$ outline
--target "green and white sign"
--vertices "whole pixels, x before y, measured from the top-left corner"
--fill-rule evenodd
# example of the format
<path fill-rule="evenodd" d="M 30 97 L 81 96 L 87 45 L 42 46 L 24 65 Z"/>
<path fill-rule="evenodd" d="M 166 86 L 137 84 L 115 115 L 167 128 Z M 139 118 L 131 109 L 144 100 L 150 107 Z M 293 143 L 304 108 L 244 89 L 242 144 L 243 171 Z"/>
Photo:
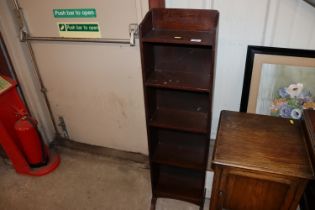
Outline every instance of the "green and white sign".
<path fill-rule="evenodd" d="M 55 18 L 96 18 L 96 9 L 94 8 L 79 8 L 77 9 L 53 9 L 53 14 Z"/>
<path fill-rule="evenodd" d="M 65 31 L 82 32 L 99 32 L 99 25 L 96 23 L 91 24 L 79 23 L 69 23 L 71 24 L 63 23 L 59 23 L 58 26 L 60 31 Z"/>
<path fill-rule="evenodd" d="M 62 37 L 81 38 L 101 38 L 99 23 L 93 22 L 84 23 L 80 22 L 70 22 L 72 23 L 67 22 L 63 22 L 61 23 L 57 23 L 59 34 Z"/>

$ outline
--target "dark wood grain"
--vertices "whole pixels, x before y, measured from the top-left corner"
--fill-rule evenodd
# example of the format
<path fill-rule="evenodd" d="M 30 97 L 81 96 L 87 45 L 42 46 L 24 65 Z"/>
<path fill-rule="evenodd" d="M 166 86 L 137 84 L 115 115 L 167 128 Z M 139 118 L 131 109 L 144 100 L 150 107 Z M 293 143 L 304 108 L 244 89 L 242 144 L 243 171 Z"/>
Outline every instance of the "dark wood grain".
<path fill-rule="evenodd" d="M 155 54 L 154 59 L 154 65 L 155 69 L 170 71 L 181 72 L 189 72 L 197 74 L 206 75 L 210 75 L 212 70 L 211 67 L 211 50 L 207 48 L 203 47 L 199 47 L 188 45 L 175 45 L 171 44 L 167 46 L 160 44 L 154 46 L 154 51 Z"/>
<path fill-rule="evenodd" d="M 156 135 L 158 142 L 153 151 L 152 161 L 158 163 L 168 165 L 197 170 L 204 171 L 206 164 L 207 160 L 206 155 L 207 150 L 205 149 L 208 144 L 209 138 L 207 135 L 203 135 L 191 133 L 160 129 Z"/>
<path fill-rule="evenodd" d="M 251 178 L 243 176 L 232 174 L 228 174 L 225 193 L 225 201 L 224 205 L 227 209 L 244 210 L 267 210 L 279 210 L 282 204 L 282 200 L 280 199 L 276 203 L 274 198 L 283 198 L 285 197 L 289 187 L 288 185 L 283 183 L 260 179 Z M 252 197 L 253 199 L 249 199 L 245 202 L 239 202 L 244 199 L 242 197 L 250 198 Z M 260 199 L 254 199 L 258 197 Z"/>
<path fill-rule="evenodd" d="M 155 29 L 169 30 L 190 31 L 210 31 L 216 28 L 218 21 L 219 14 L 218 11 L 212 10 L 210 13 L 209 10 L 185 9 L 184 13 L 182 9 L 153 9 L 152 13 L 154 18 L 153 19 L 153 24 Z"/>
<path fill-rule="evenodd" d="M 307 180 L 298 179 L 279 175 L 264 173 L 228 167 L 229 168 L 224 168 L 221 177 L 221 182 L 219 187 L 221 200 L 221 208 L 237 210 L 279 210 L 285 210 L 287 209 L 296 210 L 300 198 Z"/>
<path fill-rule="evenodd" d="M 211 58 L 212 50 L 205 47 L 198 47 L 189 45 L 157 44 L 146 44 L 143 45 L 143 54 L 146 58 L 143 62 L 145 70 L 143 75 L 145 84 L 149 86 L 160 87 L 196 91 L 211 92 L 212 88 L 211 78 L 213 75 L 212 71 L 213 63 Z"/>
<path fill-rule="evenodd" d="M 303 210 L 311 210 L 315 209 L 315 181 L 313 180 L 309 182 L 306 188 L 302 199 L 300 205 L 300 209 Z"/>
<path fill-rule="evenodd" d="M 147 89 L 147 93 L 149 102 L 149 111 L 148 116 L 149 118 L 147 122 L 150 126 L 154 126 L 164 128 L 169 128 L 184 131 L 188 131 L 202 133 L 209 133 L 209 101 L 209 97 L 208 93 L 204 93 L 184 91 L 166 89 L 149 88 L 151 89 Z"/>
<path fill-rule="evenodd" d="M 299 121 L 290 121 L 286 119 L 268 116 L 227 111 L 222 111 L 221 114 L 212 162 L 212 166 L 214 170 L 214 182 L 211 200 L 210 210 L 226 209 L 241 210 L 288 210 L 296 210 L 306 185 L 309 180 L 314 178 L 314 172 L 309 159 L 306 146 L 302 123 Z"/>
<path fill-rule="evenodd" d="M 149 150 L 152 193 L 152 205 L 155 205 L 156 198 L 163 197 L 183 200 L 203 206 L 205 178 L 209 148 L 209 140 L 211 123 L 212 97 L 215 53 L 218 16 L 218 12 L 213 10 L 167 9 L 151 9 L 140 25 L 140 43 L 143 83 L 144 89 L 147 130 Z"/>
<path fill-rule="evenodd" d="M 315 141 L 315 110 L 308 109 L 310 110 L 304 110 L 304 118 L 307 128 L 308 126 L 308 131 L 307 131 L 309 136 L 314 140 L 311 141 Z"/>
<path fill-rule="evenodd" d="M 212 71 L 211 66 L 211 50 L 207 48 L 202 46 L 198 47 L 190 45 L 167 44 L 169 45 L 159 43 L 155 44 L 149 43 L 144 43 L 144 49 L 146 53 L 145 56 L 149 58 L 151 62 L 146 62 L 145 69 L 148 70 L 155 69 L 160 71 L 181 72 L 190 72 L 196 74 L 207 75 Z"/>
<path fill-rule="evenodd" d="M 155 95 L 151 95 L 151 97 L 156 97 L 157 102 L 156 103 L 157 109 L 165 108 L 178 110 L 181 111 L 187 111 L 206 114 L 209 110 L 209 105 L 210 107 L 208 100 L 209 94 L 207 93 L 192 92 L 188 91 L 173 90 L 164 88 L 165 89 L 159 89 L 155 88 Z"/>
<path fill-rule="evenodd" d="M 207 114 L 203 113 L 195 112 L 183 111 L 172 109 L 162 109 L 164 108 L 156 110 L 149 122 L 149 125 L 152 126 L 163 128 L 168 128 L 177 130 L 194 132 L 199 133 L 208 133 L 209 128 L 207 127 L 208 123 L 207 118 Z"/>
<path fill-rule="evenodd" d="M 210 48 L 213 44 L 214 39 L 210 39 L 214 36 L 215 31 L 214 30 L 209 32 L 205 31 L 206 32 L 200 31 L 189 31 L 167 30 L 160 30 L 156 29 L 149 32 L 143 37 L 143 41 L 145 42 L 152 43 L 164 43 L 181 44 L 206 46 L 210 46 Z M 195 40 L 200 40 L 200 43 L 199 41 Z"/>
<path fill-rule="evenodd" d="M 311 161 L 314 169 L 315 169 L 315 110 L 304 110 L 303 114 L 304 118 L 303 125 L 304 131 L 306 135 L 304 136 L 307 138 L 305 138 L 310 158 Z"/>
<path fill-rule="evenodd" d="M 164 8 L 165 6 L 165 0 L 149 0 L 149 7 L 150 9 L 155 8 Z"/>
<path fill-rule="evenodd" d="M 158 180 L 156 188 L 156 192 L 159 197 L 162 197 L 178 199 L 194 203 L 199 205 L 202 201 L 203 191 L 203 172 L 198 172 L 171 167 L 165 166 L 161 166 Z"/>
<path fill-rule="evenodd" d="M 193 73 L 187 72 L 169 71 L 165 71 L 157 69 L 153 71 L 152 71 L 145 83 L 146 86 L 150 87 L 167 88 L 171 89 L 184 90 L 202 92 L 210 92 L 209 87 L 209 81 L 210 75 L 195 74 Z"/>
<path fill-rule="evenodd" d="M 275 173 L 290 176 L 294 176 L 302 178 L 312 178 L 314 173 L 309 164 L 310 162 L 309 158 L 306 154 L 304 136 L 302 132 L 301 122 L 295 121 L 291 125 L 290 120 L 281 118 L 252 114 L 223 111 L 221 115 L 221 123 L 218 131 L 216 151 L 214 156 L 213 163 L 217 163 L 259 171 Z"/>
<path fill-rule="evenodd" d="M 306 141 L 310 158 L 314 169 L 315 167 L 315 110 L 304 110 L 304 130 L 306 134 Z M 315 180 L 311 180 L 308 184 L 307 186 L 301 202 L 301 210 L 310 210 L 315 209 Z"/>

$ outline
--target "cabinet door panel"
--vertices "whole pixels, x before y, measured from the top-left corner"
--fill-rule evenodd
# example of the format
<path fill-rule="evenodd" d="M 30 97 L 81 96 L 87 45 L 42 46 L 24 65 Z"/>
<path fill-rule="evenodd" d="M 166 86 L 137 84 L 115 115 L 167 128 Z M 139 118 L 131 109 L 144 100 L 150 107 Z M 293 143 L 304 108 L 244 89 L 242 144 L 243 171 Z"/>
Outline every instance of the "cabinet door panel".
<path fill-rule="evenodd" d="M 222 205 L 224 209 L 243 210 L 267 210 L 276 210 L 283 209 L 284 206 L 287 206 L 288 199 L 286 198 L 291 197 L 293 188 L 292 187 L 292 180 L 281 177 L 273 176 L 272 175 L 268 176 L 259 173 L 255 174 L 249 172 L 245 172 L 237 170 L 223 170 L 222 179 L 220 185 L 220 194 L 222 201 Z"/>
<path fill-rule="evenodd" d="M 227 209 L 240 210 L 267 210 L 279 210 L 284 202 L 284 199 L 290 187 L 288 184 L 266 180 L 248 177 L 232 174 L 227 174 L 225 185 L 223 191 L 223 197 L 224 201 L 222 206 Z"/>

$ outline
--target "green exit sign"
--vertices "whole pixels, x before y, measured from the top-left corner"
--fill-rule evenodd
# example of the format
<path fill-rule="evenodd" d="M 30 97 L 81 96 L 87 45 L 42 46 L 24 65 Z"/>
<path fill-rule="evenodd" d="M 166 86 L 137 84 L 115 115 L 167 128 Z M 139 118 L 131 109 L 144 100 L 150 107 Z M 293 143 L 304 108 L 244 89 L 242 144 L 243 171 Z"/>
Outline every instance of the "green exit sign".
<path fill-rule="evenodd" d="M 96 18 L 96 9 L 94 8 L 82 8 L 80 9 L 53 9 L 53 14 L 55 18 Z"/>
<path fill-rule="evenodd" d="M 68 31 L 71 32 L 99 32 L 99 25 L 97 24 L 72 24 L 60 23 L 58 24 L 59 28 L 59 31 L 62 32 Z"/>

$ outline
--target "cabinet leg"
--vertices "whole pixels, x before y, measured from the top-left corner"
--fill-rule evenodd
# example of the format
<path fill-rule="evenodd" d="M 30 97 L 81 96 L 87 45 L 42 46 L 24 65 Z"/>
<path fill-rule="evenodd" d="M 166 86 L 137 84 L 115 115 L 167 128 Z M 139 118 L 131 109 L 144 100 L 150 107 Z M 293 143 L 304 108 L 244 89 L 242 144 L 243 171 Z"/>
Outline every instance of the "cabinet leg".
<path fill-rule="evenodd" d="M 203 210 L 203 205 L 201 205 L 199 209 L 199 210 Z"/>
<path fill-rule="evenodd" d="M 156 208 L 156 206 L 157 198 L 153 197 L 151 199 L 151 205 L 150 210 L 155 210 Z"/>
<path fill-rule="evenodd" d="M 203 199 L 200 204 L 200 206 L 199 210 L 203 210 L 204 209 L 205 199 Z"/>

